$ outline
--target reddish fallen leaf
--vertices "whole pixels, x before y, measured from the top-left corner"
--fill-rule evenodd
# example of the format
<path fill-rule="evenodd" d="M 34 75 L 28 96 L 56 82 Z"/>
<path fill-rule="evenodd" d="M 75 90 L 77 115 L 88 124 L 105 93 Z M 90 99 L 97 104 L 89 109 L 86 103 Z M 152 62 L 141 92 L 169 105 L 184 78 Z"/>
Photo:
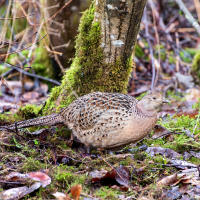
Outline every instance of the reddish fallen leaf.
<path fill-rule="evenodd" d="M 198 115 L 199 111 L 195 109 L 188 109 L 184 111 L 182 111 L 177 113 L 176 116 L 179 117 L 183 115 L 184 116 L 189 116 L 190 118 L 194 118 Z"/>
<path fill-rule="evenodd" d="M 171 133 L 170 131 L 163 127 L 159 125 L 156 125 L 154 129 L 154 136 L 153 134 L 152 139 L 156 139 L 167 135 Z"/>
<path fill-rule="evenodd" d="M 107 185 L 111 184 L 115 185 L 117 182 L 120 185 L 127 187 L 128 187 L 130 178 L 130 172 L 127 167 L 121 166 L 117 168 L 105 173 L 105 170 L 102 174 L 102 171 L 99 171 L 99 174 L 97 173 L 98 171 L 95 171 L 95 173 L 91 173 L 92 177 L 93 177 L 92 180 L 93 183 L 101 182 Z"/>
<path fill-rule="evenodd" d="M 45 187 L 51 183 L 51 178 L 46 174 L 42 172 L 32 172 L 28 173 L 29 176 L 32 180 L 37 181 L 42 183 L 42 187 Z"/>
<path fill-rule="evenodd" d="M 130 172 L 128 168 L 123 166 L 119 166 L 121 167 L 116 168 L 116 173 L 115 178 L 116 180 L 119 184 L 127 187 L 129 184 L 130 176 Z"/>
<path fill-rule="evenodd" d="M 110 187 L 113 189 L 120 190 L 124 192 L 127 192 L 128 190 L 129 189 L 125 186 L 120 186 L 114 185 Z"/>
<path fill-rule="evenodd" d="M 161 179 L 157 184 L 157 186 L 166 186 L 171 185 L 178 181 L 177 174 L 173 174 L 173 175 L 168 176 Z"/>
<path fill-rule="evenodd" d="M 45 187 L 51 183 L 51 178 L 46 174 L 42 172 L 33 172 L 26 174 L 22 174 L 17 172 L 13 172 L 11 173 L 5 177 L 5 181 L 8 182 L 8 183 L 13 181 L 29 185 L 30 185 L 31 182 L 31 186 L 27 187 L 28 186 L 13 188 L 9 189 L 2 192 L 0 192 L 0 199 L 3 200 L 11 200 L 15 199 L 16 200 L 21 198 L 28 194 L 32 193 L 34 191 L 42 186 L 43 187 Z M 32 183 L 33 182 L 35 183 Z"/>
<path fill-rule="evenodd" d="M 82 187 L 79 183 L 78 185 L 72 186 L 70 191 L 71 191 L 72 196 L 74 200 L 79 200 L 82 189 Z"/>
<path fill-rule="evenodd" d="M 158 182 L 157 185 L 160 186 L 167 186 L 172 185 L 174 186 L 178 184 L 179 183 L 185 184 L 189 184 L 198 186 L 200 185 L 199 174 L 198 169 L 197 168 L 193 168 L 191 169 L 183 170 L 182 172 L 177 174 L 178 173 L 165 177 Z"/>
<path fill-rule="evenodd" d="M 79 184 L 76 185 L 71 187 L 70 191 L 73 198 L 73 200 L 79 200 L 82 190 L 82 186 Z M 52 194 L 55 198 L 56 197 L 57 200 L 71 200 L 71 199 L 68 194 L 66 194 L 61 192 L 57 192 Z"/>

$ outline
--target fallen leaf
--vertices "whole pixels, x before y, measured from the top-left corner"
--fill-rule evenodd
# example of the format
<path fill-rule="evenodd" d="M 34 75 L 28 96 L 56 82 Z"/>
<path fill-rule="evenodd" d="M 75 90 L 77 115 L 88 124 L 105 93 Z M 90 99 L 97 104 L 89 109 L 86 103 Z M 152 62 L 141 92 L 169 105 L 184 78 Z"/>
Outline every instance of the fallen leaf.
<path fill-rule="evenodd" d="M 71 199 L 68 195 L 61 192 L 56 192 L 52 194 L 56 199 L 57 200 L 71 200 Z"/>
<path fill-rule="evenodd" d="M 120 185 L 127 187 L 128 187 L 130 178 L 130 173 L 128 169 L 129 168 L 123 167 L 125 166 L 121 166 L 117 168 L 107 172 L 103 171 L 96 171 L 89 174 L 92 176 L 92 182 L 94 183 L 101 182 L 106 185 L 108 185 L 112 183 L 114 186 L 117 182 Z"/>
<path fill-rule="evenodd" d="M 194 167 L 192 168 L 197 168 L 197 165 L 191 163 L 186 161 L 175 159 L 171 159 L 169 162 L 177 168 L 182 169 L 187 169 L 189 166 L 189 168 Z"/>
<path fill-rule="evenodd" d="M 29 185 L 32 184 L 31 186 L 27 187 L 28 186 L 14 188 L 6 190 L 2 192 L 0 192 L 0 199 L 3 200 L 16 200 L 21 198 L 28 194 L 29 194 L 41 187 L 45 187 L 51 183 L 51 178 L 46 174 L 42 172 L 31 172 L 27 174 L 22 174 L 17 172 L 13 172 L 11 173 L 5 177 L 5 179 L 8 183 L 13 181 Z M 32 183 L 33 182 L 35 183 Z"/>
<path fill-rule="evenodd" d="M 42 172 L 32 172 L 28 173 L 29 177 L 33 180 L 41 183 L 43 188 L 44 187 L 45 187 L 51 183 L 51 178 L 46 174 Z"/>
<path fill-rule="evenodd" d="M 162 186 L 166 186 L 174 184 L 176 181 L 177 183 L 178 178 L 177 180 L 177 174 L 175 174 L 162 178 L 159 182 L 158 180 L 157 186 L 160 186 L 158 187 Z"/>
<path fill-rule="evenodd" d="M 82 189 L 82 187 L 79 183 L 78 185 L 72 186 L 70 191 L 71 191 L 72 196 L 74 200 L 79 200 Z"/>
<path fill-rule="evenodd" d="M 159 125 L 156 125 L 154 129 L 154 136 L 153 134 L 152 139 L 162 138 L 163 137 L 172 133 L 173 132 L 171 132 L 165 128 Z"/>
<path fill-rule="evenodd" d="M 148 147 L 146 151 L 146 152 L 152 157 L 158 154 L 162 155 L 168 158 L 174 159 L 175 158 L 179 158 L 181 155 L 173 150 L 168 148 L 156 147 Z"/>

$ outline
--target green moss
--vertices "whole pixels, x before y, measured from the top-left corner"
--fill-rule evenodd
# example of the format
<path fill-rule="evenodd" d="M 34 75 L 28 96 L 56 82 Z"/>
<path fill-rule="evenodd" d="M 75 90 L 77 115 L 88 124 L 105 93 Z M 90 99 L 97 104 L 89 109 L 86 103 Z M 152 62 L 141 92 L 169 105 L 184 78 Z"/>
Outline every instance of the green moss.
<path fill-rule="evenodd" d="M 103 55 L 103 51 L 101 45 L 101 27 L 99 23 L 94 21 L 94 15 L 95 9 L 93 4 L 82 16 L 79 28 L 79 33 L 76 40 L 76 54 L 74 59 L 70 68 L 66 73 L 63 79 L 61 86 L 57 87 L 52 90 L 50 98 L 47 101 L 45 113 L 50 112 L 56 105 L 58 110 L 63 107 L 65 107 L 71 103 L 76 97 L 74 93 L 79 96 L 92 92 L 96 91 L 109 92 L 115 92 L 126 93 L 129 76 L 132 68 L 132 61 L 131 57 L 125 65 L 120 59 L 121 58 L 117 58 L 115 63 L 109 64 L 104 63 Z"/>
<path fill-rule="evenodd" d="M 33 60 L 31 64 L 31 66 L 30 73 L 33 69 L 36 74 L 51 78 L 54 77 L 53 72 L 53 68 L 47 51 L 45 47 L 44 48 L 42 42 L 33 52 L 32 56 Z M 8 56 L 7 62 L 14 65 L 18 64 L 20 60 L 21 61 L 25 59 L 24 58 L 19 56 L 18 54 L 12 54 Z M 29 50 L 23 50 L 21 52 L 25 58 L 28 58 Z M 27 63 L 24 67 L 26 68 L 30 66 Z"/>
<path fill-rule="evenodd" d="M 48 166 L 44 163 L 42 163 L 42 162 L 31 157 L 30 157 L 28 158 L 27 158 L 25 162 L 23 164 L 22 171 L 24 172 L 37 171 L 42 169 L 46 169 L 47 167 Z"/>
<path fill-rule="evenodd" d="M 21 117 L 23 119 L 28 119 L 37 117 L 41 109 L 41 106 L 37 106 L 32 104 L 28 104 L 24 106 L 19 108 L 18 113 L 17 111 L 17 115 Z"/>
<path fill-rule="evenodd" d="M 0 114 L 0 120 L 1 122 L 5 122 L 9 121 L 9 117 L 10 118 L 8 115 L 4 114 Z"/>
<path fill-rule="evenodd" d="M 110 188 L 105 186 L 106 187 L 102 187 L 96 191 L 95 195 L 100 198 L 103 199 L 115 200 L 119 199 L 118 196 L 119 192 L 116 190 L 114 190 Z"/>
<path fill-rule="evenodd" d="M 86 179 L 86 175 L 77 175 L 74 173 L 74 169 L 75 168 L 64 165 L 61 165 L 59 166 L 58 166 L 54 172 L 55 173 L 54 176 L 54 180 L 62 184 L 65 189 L 67 190 L 71 188 L 71 186 L 79 184 L 84 185 Z"/>
<path fill-rule="evenodd" d="M 180 51 L 180 54 L 179 52 L 181 60 L 187 63 L 191 63 L 192 61 L 192 55 L 190 54 L 190 50 L 189 52 L 187 49 Z"/>
<path fill-rule="evenodd" d="M 198 51 L 195 56 L 193 60 L 191 71 L 193 76 L 194 76 L 197 82 L 200 82 L 200 51 Z"/>
<path fill-rule="evenodd" d="M 135 55 L 136 57 L 141 59 L 145 58 L 145 54 L 143 49 L 137 44 L 135 46 Z"/>
<path fill-rule="evenodd" d="M 8 71 L 10 69 L 4 66 L 5 65 L 0 64 L 0 74 L 2 74 Z"/>
<path fill-rule="evenodd" d="M 0 114 L 0 123 L 1 121 L 0 125 L 8 124 L 8 123 L 10 124 L 16 121 L 17 121 L 33 118 L 38 117 L 40 110 L 41 110 L 41 106 L 39 106 L 31 104 L 27 104 L 27 105 L 20 107 L 18 111 L 14 114 L 9 112 L 2 114 Z"/>
<path fill-rule="evenodd" d="M 54 77 L 53 74 L 53 70 L 48 53 L 45 47 L 42 46 L 42 43 L 40 46 L 36 48 L 33 54 L 34 58 L 35 58 L 31 66 L 35 70 L 36 74 L 38 74 L 42 75 L 46 77 Z"/>
<path fill-rule="evenodd" d="M 200 165 L 200 159 L 195 157 L 191 157 L 189 160 L 189 162 L 194 163 L 192 164 Z"/>
<path fill-rule="evenodd" d="M 126 159 L 124 159 L 118 162 L 120 162 L 120 165 L 125 165 L 123 166 L 130 165 L 133 163 L 133 159 L 130 157 L 126 157 Z M 116 162 L 116 159 L 115 160 Z"/>
<path fill-rule="evenodd" d="M 169 64 L 175 64 L 176 62 L 176 57 L 175 57 L 173 52 L 169 52 L 168 58 L 169 60 Z"/>
<path fill-rule="evenodd" d="M 155 48 L 156 49 L 155 53 L 157 55 L 155 55 L 157 59 L 160 52 L 160 57 L 162 61 L 166 60 L 167 54 L 166 56 L 166 51 L 167 51 L 163 45 L 156 45 Z"/>
<path fill-rule="evenodd" d="M 25 30 L 28 24 L 26 18 L 23 18 L 15 20 L 14 27 L 15 33 L 19 33 L 24 30 Z"/>
<path fill-rule="evenodd" d="M 167 98 L 169 99 L 173 99 L 173 101 L 176 100 L 177 101 L 181 101 L 181 102 L 185 101 L 185 97 L 183 97 L 183 93 L 176 92 L 173 90 L 168 90 L 167 93 Z"/>

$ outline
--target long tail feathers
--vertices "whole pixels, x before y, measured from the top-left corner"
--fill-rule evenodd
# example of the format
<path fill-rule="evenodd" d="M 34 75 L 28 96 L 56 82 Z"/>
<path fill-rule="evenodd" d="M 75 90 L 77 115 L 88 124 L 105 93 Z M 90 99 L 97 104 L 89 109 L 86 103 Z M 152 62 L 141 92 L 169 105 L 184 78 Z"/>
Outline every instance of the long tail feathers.
<path fill-rule="evenodd" d="M 63 121 L 62 117 L 58 114 L 51 114 L 53 115 L 43 116 L 45 117 L 40 117 L 33 119 L 26 120 L 24 121 L 20 121 L 7 126 L 2 126 L 1 125 L 0 130 L 16 130 L 22 128 L 30 127 L 32 126 L 36 126 L 55 125 L 63 122 Z"/>

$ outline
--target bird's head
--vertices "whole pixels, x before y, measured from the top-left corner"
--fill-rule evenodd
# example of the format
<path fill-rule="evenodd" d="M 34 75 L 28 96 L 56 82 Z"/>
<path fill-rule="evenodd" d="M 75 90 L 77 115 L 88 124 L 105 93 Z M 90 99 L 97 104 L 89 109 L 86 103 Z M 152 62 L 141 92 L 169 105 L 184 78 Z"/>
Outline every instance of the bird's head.
<path fill-rule="evenodd" d="M 139 108 L 140 109 L 144 112 L 150 113 L 154 113 L 160 110 L 161 107 L 163 103 L 167 103 L 167 102 L 163 97 L 161 93 L 157 91 L 152 91 L 154 92 L 150 92 L 139 101 L 138 101 L 137 105 Z"/>

